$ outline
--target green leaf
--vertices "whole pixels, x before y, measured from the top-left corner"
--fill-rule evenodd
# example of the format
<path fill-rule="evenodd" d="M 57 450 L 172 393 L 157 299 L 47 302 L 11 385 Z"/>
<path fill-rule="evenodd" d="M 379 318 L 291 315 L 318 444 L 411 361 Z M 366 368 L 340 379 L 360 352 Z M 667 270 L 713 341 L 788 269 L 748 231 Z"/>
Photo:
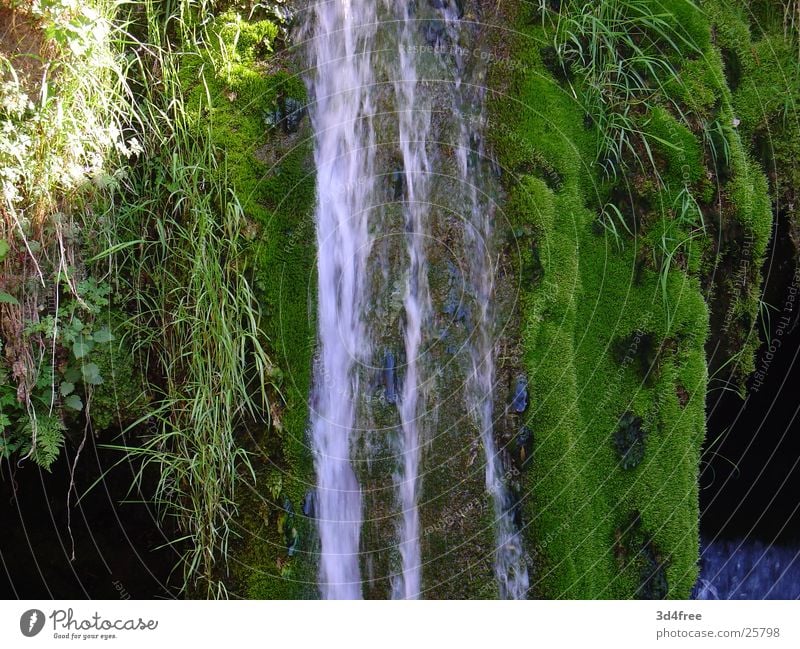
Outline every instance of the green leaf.
<path fill-rule="evenodd" d="M 82 367 L 82 373 L 84 382 L 93 385 L 98 385 L 104 382 L 100 373 L 99 368 L 95 363 L 88 363 Z"/>
<path fill-rule="evenodd" d="M 4 303 L 11 304 L 16 306 L 20 305 L 19 304 L 18 300 L 11 295 L 5 292 L 0 291 L 0 303 Z"/>
<path fill-rule="evenodd" d="M 65 381 L 73 384 L 78 382 L 81 378 L 81 374 L 78 368 L 69 365 L 63 374 Z"/>
<path fill-rule="evenodd" d="M 100 329 L 93 334 L 94 341 L 101 344 L 110 342 L 115 339 L 109 328 L 107 326 Z"/>
<path fill-rule="evenodd" d="M 81 399 L 79 395 L 75 394 L 70 394 L 64 401 L 64 406 L 73 410 L 79 411 L 83 409 L 83 404 Z"/>
<path fill-rule="evenodd" d="M 8 253 L 10 247 L 6 240 L 0 238 L 0 263 L 4 260 Z"/>
<path fill-rule="evenodd" d="M 94 341 L 90 338 L 81 334 L 75 338 L 72 349 L 75 358 L 80 359 L 84 357 L 91 352 L 94 346 Z"/>
<path fill-rule="evenodd" d="M 59 417 L 51 416 L 40 416 L 34 421 L 29 418 L 23 429 L 26 435 L 30 440 L 27 445 L 32 458 L 37 464 L 49 472 L 60 451 L 64 443 L 64 433 L 66 429 Z M 35 438 L 35 446 L 29 446 Z"/>
<path fill-rule="evenodd" d="M 67 381 L 65 381 L 60 384 L 60 392 L 63 397 L 65 397 L 70 394 L 74 391 L 74 383 Z"/>

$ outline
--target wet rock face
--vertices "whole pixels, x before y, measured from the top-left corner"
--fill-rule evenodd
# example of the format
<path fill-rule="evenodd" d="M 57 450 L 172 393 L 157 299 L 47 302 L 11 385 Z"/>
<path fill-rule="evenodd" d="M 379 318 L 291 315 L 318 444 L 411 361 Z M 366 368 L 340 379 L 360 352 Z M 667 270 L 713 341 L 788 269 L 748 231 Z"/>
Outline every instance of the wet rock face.
<path fill-rule="evenodd" d="M 294 515 L 294 509 L 290 500 L 285 498 L 283 504 L 281 513 L 278 519 L 279 530 L 282 534 L 285 543 L 287 556 L 291 557 L 296 555 L 299 549 L 300 536 L 295 524 Z"/>
<path fill-rule="evenodd" d="M 391 174 L 392 194 L 393 200 L 397 202 L 402 201 L 405 195 L 406 188 L 405 175 L 402 169 L 398 169 Z"/>
<path fill-rule="evenodd" d="M 453 324 L 459 325 L 463 325 L 468 332 L 471 328 L 470 308 L 465 299 L 464 293 L 465 281 L 459 268 L 449 260 L 447 263 L 448 275 L 448 283 L 449 289 L 442 310 L 444 314 L 451 316 Z"/>
<path fill-rule="evenodd" d="M 422 27 L 425 40 L 428 45 L 432 47 L 439 48 L 444 47 L 448 39 L 446 25 L 444 21 L 438 20 L 429 20 L 424 22 Z"/>

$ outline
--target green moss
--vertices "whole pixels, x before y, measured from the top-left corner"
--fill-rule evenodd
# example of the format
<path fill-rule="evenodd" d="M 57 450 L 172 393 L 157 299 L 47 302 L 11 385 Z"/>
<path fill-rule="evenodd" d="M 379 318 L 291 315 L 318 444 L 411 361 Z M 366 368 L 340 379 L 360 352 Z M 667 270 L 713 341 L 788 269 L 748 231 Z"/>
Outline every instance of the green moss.
<path fill-rule="evenodd" d="M 526 473 L 525 534 L 527 546 L 535 549 L 534 594 L 545 597 L 624 598 L 662 592 L 651 580 L 644 589 L 641 565 L 636 571 L 620 565 L 614 535 L 637 510 L 648 539 L 648 566 L 654 562 L 666 580 L 669 597 L 687 597 L 697 575 L 699 509 L 697 483 L 700 451 L 705 429 L 704 399 L 707 379 L 704 350 L 709 318 L 698 278 L 689 274 L 698 262 L 670 265 L 664 275 L 650 260 L 654 226 L 674 219 L 673 204 L 681 189 L 701 184 L 706 172 L 699 136 L 661 107 L 652 111 L 647 125 L 663 144 L 654 152 L 665 185 L 635 178 L 628 189 L 638 197 L 646 186 L 653 204 L 644 211 L 641 236 L 624 240 L 621 246 L 592 227 L 599 196 L 609 196 L 609 187 L 598 183 L 591 131 L 587 131 L 579 105 L 541 64 L 537 44 L 549 41 L 548 22 L 527 20 L 519 14 L 514 23 L 519 32 L 510 46 L 512 58 L 533 60 L 530 68 L 516 69 L 511 79 L 494 79 L 510 96 L 497 95 L 491 106 L 495 150 L 504 169 L 507 200 L 503 208 L 519 241 L 521 270 L 535 246 L 542 268 L 540 282 L 520 280 L 523 362 L 528 373 L 532 407 L 526 422 L 534 435 L 532 468 Z M 628 411 L 645 421 L 648 432 L 640 464 L 622 469 L 613 440 L 621 416 Z M 649 332 L 658 350 L 658 370 L 646 381 L 637 364 L 615 353 L 615 342 L 629 339 L 634 356 L 643 331 Z M 556 194 L 526 161 L 532 158 L 553 165 L 563 175 L 563 184 Z M 692 39 L 706 48 L 709 25 L 693 12 Z M 715 101 L 706 96 L 697 106 L 709 107 Z"/>
<path fill-rule="evenodd" d="M 704 10 L 700 3 L 696 3 L 692 0 L 653 0 L 654 11 L 664 16 L 675 31 L 681 54 L 685 57 L 695 57 L 707 51 L 709 47 L 711 36 Z"/>
<path fill-rule="evenodd" d="M 657 105 L 650 113 L 643 127 L 648 136 L 648 140 L 654 143 L 655 150 L 664 160 L 662 169 L 666 182 L 670 182 L 677 187 L 690 185 L 699 181 L 703 176 L 705 172 L 701 147 L 694 133 L 665 109 Z"/>
<path fill-rule="evenodd" d="M 736 220 L 742 225 L 746 233 L 753 238 L 752 246 L 754 259 L 759 260 L 764 259 L 772 231 L 772 216 L 766 178 L 760 168 L 749 159 L 745 158 L 739 161 L 739 171 L 731 181 L 728 188 L 731 203 L 734 207 Z"/>
<path fill-rule="evenodd" d="M 187 56 L 180 72 L 189 111 L 199 123 L 210 123 L 213 144 L 225 153 L 224 167 L 232 190 L 237 195 L 251 224 L 249 253 L 256 263 L 255 283 L 262 302 L 262 326 L 274 364 L 270 429 L 252 433 L 257 482 L 251 493 L 241 495 L 238 533 L 241 538 L 233 558 L 231 581 L 235 594 L 253 599 L 281 599 L 307 597 L 313 593 L 312 564 L 312 525 L 299 511 L 312 479 L 312 464 L 305 436 L 311 361 L 315 329 L 314 314 L 309 311 L 308 291 L 313 289 L 314 230 L 312 220 L 314 182 L 310 154 L 310 135 L 307 123 L 303 123 L 298 133 L 290 136 L 268 123 L 277 103 L 288 97 L 302 102 L 306 94 L 296 72 L 274 62 L 272 51 L 277 28 L 268 21 L 249 22 L 230 12 L 217 17 L 208 28 L 208 47 L 203 54 Z M 299 538 L 290 556 L 284 527 L 287 501 L 295 514 L 290 518 Z M 278 492 L 267 496 L 264 485 L 276 471 L 283 478 Z"/>
<path fill-rule="evenodd" d="M 702 58 L 687 60 L 681 65 L 678 78 L 670 81 L 666 88 L 666 93 L 683 107 L 685 114 L 703 119 L 712 115 L 719 98 L 726 91 L 724 78 L 721 73 L 722 63 L 718 53 L 713 49 L 707 51 Z"/>

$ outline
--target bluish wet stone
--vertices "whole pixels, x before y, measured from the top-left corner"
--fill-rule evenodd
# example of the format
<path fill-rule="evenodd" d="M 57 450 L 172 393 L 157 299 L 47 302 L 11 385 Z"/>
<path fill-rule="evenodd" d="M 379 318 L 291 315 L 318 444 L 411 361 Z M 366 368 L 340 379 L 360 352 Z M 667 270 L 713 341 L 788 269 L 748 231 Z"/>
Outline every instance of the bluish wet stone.
<path fill-rule="evenodd" d="M 298 100 L 291 98 L 287 98 L 285 101 L 284 110 L 285 116 L 283 122 L 284 131 L 288 134 L 295 133 L 299 128 L 300 123 L 305 113 L 305 106 Z"/>
<path fill-rule="evenodd" d="M 276 103 L 271 110 L 267 111 L 264 117 L 266 124 L 273 128 L 279 127 L 287 134 L 291 134 L 296 133 L 305 114 L 306 109 L 303 103 L 293 98 L 281 98 Z"/>
<path fill-rule="evenodd" d="M 432 7 L 441 12 L 448 11 L 449 14 L 461 19 L 464 15 L 463 0 L 429 0 Z"/>
<path fill-rule="evenodd" d="M 303 515 L 309 518 L 316 518 L 316 490 L 311 490 L 306 493 L 301 508 Z"/>
<path fill-rule="evenodd" d="M 384 360 L 383 375 L 384 392 L 387 403 L 395 404 L 397 400 L 396 383 L 396 363 L 394 354 L 390 351 L 386 351 Z"/>
<path fill-rule="evenodd" d="M 393 195 L 393 201 L 401 201 L 404 199 L 405 191 L 405 173 L 401 170 L 395 170 L 392 174 L 391 178 Z"/>
<path fill-rule="evenodd" d="M 523 413 L 527 407 L 528 398 L 527 383 L 527 379 L 523 376 L 519 376 L 516 381 L 511 407 L 512 411 L 516 413 Z"/>

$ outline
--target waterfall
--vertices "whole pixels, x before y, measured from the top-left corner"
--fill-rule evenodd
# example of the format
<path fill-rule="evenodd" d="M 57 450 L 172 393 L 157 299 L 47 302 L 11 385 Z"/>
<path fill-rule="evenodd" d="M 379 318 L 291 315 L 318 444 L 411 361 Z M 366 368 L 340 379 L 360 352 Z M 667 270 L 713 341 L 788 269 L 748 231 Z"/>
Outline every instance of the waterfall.
<path fill-rule="evenodd" d="M 350 460 L 357 396 L 359 392 L 356 365 L 368 356 L 370 348 L 364 321 L 366 264 L 371 244 L 368 216 L 371 199 L 371 180 L 374 176 L 374 133 L 371 88 L 374 81 L 372 46 L 376 22 L 373 2 L 336 0 L 314 3 L 310 19 L 314 28 L 310 40 L 310 114 L 315 134 L 316 191 L 317 195 L 316 218 L 318 257 L 318 353 L 312 399 L 311 432 L 317 483 L 317 517 L 321 548 L 319 581 L 323 598 L 350 599 L 361 598 L 359 549 L 362 508 L 361 491 Z"/>
<path fill-rule="evenodd" d="M 430 127 L 430 110 L 418 93 L 418 80 L 415 59 L 415 25 L 411 13 L 411 3 L 399 2 L 400 10 L 397 65 L 394 82 L 399 138 L 405 182 L 404 217 L 409 263 L 404 296 L 405 322 L 404 342 L 407 365 L 399 406 L 402 435 L 401 443 L 402 467 L 396 478 L 402 515 L 399 533 L 399 547 L 403 571 L 393 581 L 393 597 L 407 599 L 419 598 L 421 579 L 421 561 L 417 499 L 420 456 L 420 355 L 424 322 L 428 320 L 431 308 L 427 290 L 426 260 L 424 247 L 430 163 L 426 148 Z"/>
<path fill-rule="evenodd" d="M 461 250 L 464 279 L 477 316 L 453 366 L 464 386 L 471 422 L 458 422 L 455 429 L 467 446 L 479 436 L 486 457 L 484 482 L 478 474 L 472 483 L 491 494 L 495 516 L 494 570 L 502 598 L 524 598 L 528 589 L 528 575 L 504 477 L 502 454 L 494 439 L 494 313 L 493 210 L 486 192 L 491 175 L 484 170 L 483 147 L 473 128 L 483 119 L 483 97 L 456 47 L 462 34 L 460 1 L 434 0 L 425 4 L 403 1 L 322 0 L 311 5 L 307 22 L 309 110 L 315 135 L 318 267 L 318 344 L 312 396 L 311 437 L 317 481 L 317 522 L 320 540 L 319 585 L 323 598 L 359 598 L 363 595 L 413 599 L 421 597 L 423 580 L 420 511 L 423 451 L 433 429 L 429 398 L 450 398 L 432 392 L 438 368 L 427 352 L 436 335 L 429 274 L 432 262 L 425 247 L 432 245 L 435 219 L 463 218 L 463 242 L 452 244 Z M 376 304 L 402 284 L 402 303 L 388 330 L 375 322 Z M 387 409 L 377 412 L 369 406 L 376 370 L 394 419 L 387 423 Z M 394 539 L 376 543 L 375 521 L 395 521 Z M 392 337 L 402 330 L 402 351 L 397 350 Z M 397 392 L 394 387 L 395 352 L 399 352 Z M 379 495 L 391 479 L 392 500 Z M 388 576 L 376 575 L 375 563 L 381 563 Z M 364 479 L 373 485 L 362 494 Z M 393 468 L 382 474 L 386 462 Z"/>

